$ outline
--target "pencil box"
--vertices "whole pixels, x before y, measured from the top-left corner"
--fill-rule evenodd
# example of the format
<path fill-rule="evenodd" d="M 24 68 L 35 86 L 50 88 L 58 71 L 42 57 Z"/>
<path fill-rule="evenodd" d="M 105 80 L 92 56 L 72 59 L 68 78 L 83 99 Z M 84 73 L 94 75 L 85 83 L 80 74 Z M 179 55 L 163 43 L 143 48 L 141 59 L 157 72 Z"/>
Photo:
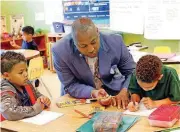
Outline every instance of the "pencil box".
<path fill-rule="evenodd" d="M 151 126 L 164 127 L 166 128 L 171 127 L 180 119 L 180 106 L 170 105 L 163 105 L 159 107 L 153 112 L 149 115 L 148 120 Z"/>
<path fill-rule="evenodd" d="M 96 118 L 93 124 L 93 128 L 94 132 L 117 132 L 118 129 L 121 124 L 122 126 L 122 117 L 123 117 L 121 112 L 102 112 L 97 119 Z"/>
<path fill-rule="evenodd" d="M 68 107 L 78 105 L 86 104 L 86 100 L 84 99 L 75 99 L 77 100 L 63 101 L 57 102 L 56 105 L 60 108 Z"/>

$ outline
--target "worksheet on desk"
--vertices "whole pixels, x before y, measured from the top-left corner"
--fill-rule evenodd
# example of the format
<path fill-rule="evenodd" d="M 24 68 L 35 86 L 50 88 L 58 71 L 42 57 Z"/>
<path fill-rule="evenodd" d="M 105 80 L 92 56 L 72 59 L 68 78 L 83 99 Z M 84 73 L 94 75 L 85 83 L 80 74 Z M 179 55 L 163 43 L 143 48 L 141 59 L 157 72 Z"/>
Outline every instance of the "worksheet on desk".
<path fill-rule="evenodd" d="M 156 111 L 156 108 L 149 110 L 146 108 L 142 102 L 140 102 L 139 106 L 139 110 L 135 112 L 131 112 L 128 110 L 127 110 L 122 113 L 129 115 L 133 115 L 144 116 L 149 116 L 155 109 Z"/>
<path fill-rule="evenodd" d="M 54 120 L 63 115 L 64 114 L 60 113 L 49 111 L 42 111 L 41 113 L 33 117 L 27 118 L 20 120 L 21 121 L 28 123 L 30 123 L 38 125 L 43 125 Z"/>

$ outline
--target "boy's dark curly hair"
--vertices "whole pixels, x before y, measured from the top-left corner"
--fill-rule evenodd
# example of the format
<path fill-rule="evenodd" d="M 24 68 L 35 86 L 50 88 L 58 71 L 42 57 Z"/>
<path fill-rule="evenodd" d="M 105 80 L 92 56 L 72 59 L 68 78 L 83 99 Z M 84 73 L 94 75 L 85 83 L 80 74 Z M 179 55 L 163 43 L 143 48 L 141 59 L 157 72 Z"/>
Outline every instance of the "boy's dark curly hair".
<path fill-rule="evenodd" d="M 141 81 L 143 82 L 150 83 L 154 82 L 155 81 L 159 79 L 157 78 L 159 78 L 161 74 L 161 70 L 163 65 L 161 61 L 157 56 L 151 55 L 147 55 L 142 57 L 141 57 L 137 63 L 136 70 L 136 78 Z"/>
<path fill-rule="evenodd" d="M 12 51 L 8 51 L 6 52 L 1 54 L 1 73 L 3 74 L 5 72 L 11 72 L 12 69 L 14 65 L 15 65 L 21 62 L 25 62 L 26 64 L 26 60 L 23 54 L 14 52 Z"/>
<path fill-rule="evenodd" d="M 34 28 L 30 26 L 27 26 L 23 27 L 22 31 L 28 34 L 30 34 L 34 35 Z"/>

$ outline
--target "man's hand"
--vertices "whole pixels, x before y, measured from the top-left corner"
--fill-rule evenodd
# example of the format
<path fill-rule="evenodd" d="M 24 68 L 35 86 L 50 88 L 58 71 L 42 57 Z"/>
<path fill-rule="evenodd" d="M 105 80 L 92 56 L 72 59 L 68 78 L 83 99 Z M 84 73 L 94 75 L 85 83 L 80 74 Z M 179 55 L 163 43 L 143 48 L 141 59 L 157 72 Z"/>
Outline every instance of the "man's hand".
<path fill-rule="evenodd" d="M 110 96 L 106 97 L 108 98 L 101 99 L 100 98 L 99 103 L 104 106 L 108 106 L 111 105 L 112 101 L 112 97 Z"/>
<path fill-rule="evenodd" d="M 91 94 L 92 98 L 96 98 L 107 97 L 108 95 L 108 94 L 104 89 L 100 89 L 98 90 L 92 90 Z"/>
<path fill-rule="evenodd" d="M 49 98 L 44 96 L 40 96 L 42 97 L 37 98 L 41 100 L 39 101 L 47 107 L 50 107 L 51 102 Z"/>
<path fill-rule="evenodd" d="M 152 109 L 156 107 L 156 105 L 155 101 L 151 100 L 149 97 L 145 97 L 141 99 L 143 100 L 142 101 L 143 103 L 147 109 Z"/>
<path fill-rule="evenodd" d="M 104 99 L 100 99 L 98 100 L 101 105 L 106 106 L 110 105 L 112 100 L 111 101 L 111 96 L 109 96 L 107 92 L 103 89 L 98 89 L 100 90 L 93 90 L 91 93 L 92 97 L 95 98 L 102 98 Z"/>
<path fill-rule="evenodd" d="M 117 94 L 115 98 L 111 98 L 113 99 L 112 103 L 113 101 L 113 106 L 117 106 L 119 110 L 121 108 L 126 109 L 127 106 L 129 102 L 128 93 L 128 92 L 127 88 L 123 88 L 118 95 Z"/>

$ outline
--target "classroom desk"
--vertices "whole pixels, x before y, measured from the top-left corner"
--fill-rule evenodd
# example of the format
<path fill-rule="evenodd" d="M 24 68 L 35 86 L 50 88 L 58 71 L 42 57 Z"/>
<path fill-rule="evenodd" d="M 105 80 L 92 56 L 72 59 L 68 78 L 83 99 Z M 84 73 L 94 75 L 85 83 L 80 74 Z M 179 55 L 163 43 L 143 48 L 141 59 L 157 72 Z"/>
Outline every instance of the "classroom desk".
<path fill-rule="evenodd" d="M 165 64 L 180 64 L 180 53 L 177 53 L 176 56 L 173 57 L 164 61 L 162 61 L 164 65 Z"/>
<path fill-rule="evenodd" d="M 83 112 L 87 112 L 91 107 L 93 105 L 100 105 L 96 102 L 92 104 L 81 105 L 63 108 L 58 108 L 55 104 L 56 101 L 59 100 L 72 100 L 72 99 L 69 95 L 65 95 L 56 100 L 53 100 L 52 103 L 50 110 L 56 112 L 64 113 L 65 114 L 61 117 L 45 125 L 40 126 L 23 122 L 19 121 L 8 121 L 6 120 L 2 122 L 1 127 L 5 129 L 12 130 L 20 132 L 32 132 L 30 131 L 37 132 L 73 132 L 88 120 L 89 119 L 84 118 L 80 115 L 74 112 L 74 108 Z M 150 127 L 148 122 L 147 117 L 141 117 L 139 121 L 131 128 L 130 128 L 128 132 L 151 132 L 155 130 L 162 130 L 162 128 L 152 127 Z M 110 107 L 105 110 L 107 111 L 121 111 L 123 110 L 119 110 L 115 107 Z M 180 126 L 180 124 L 178 121 L 174 127 Z"/>
<path fill-rule="evenodd" d="M 162 60 L 162 63 L 165 64 L 180 64 L 180 53 L 176 53 L 176 56 L 173 57 L 166 60 Z M 153 55 L 153 53 L 144 52 L 138 51 L 130 51 L 130 52 L 132 55 L 135 62 L 139 62 L 138 61 L 141 57 L 149 54 Z"/>
<path fill-rule="evenodd" d="M 19 49 L 17 50 L 3 50 L 6 51 L 13 51 L 18 53 L 22 53 L 25 57 L 28 61 L 29 60 L 36 57 L 40 55 L 40 52 L 36 50 L 27 50 L 23 49 Z"/>

